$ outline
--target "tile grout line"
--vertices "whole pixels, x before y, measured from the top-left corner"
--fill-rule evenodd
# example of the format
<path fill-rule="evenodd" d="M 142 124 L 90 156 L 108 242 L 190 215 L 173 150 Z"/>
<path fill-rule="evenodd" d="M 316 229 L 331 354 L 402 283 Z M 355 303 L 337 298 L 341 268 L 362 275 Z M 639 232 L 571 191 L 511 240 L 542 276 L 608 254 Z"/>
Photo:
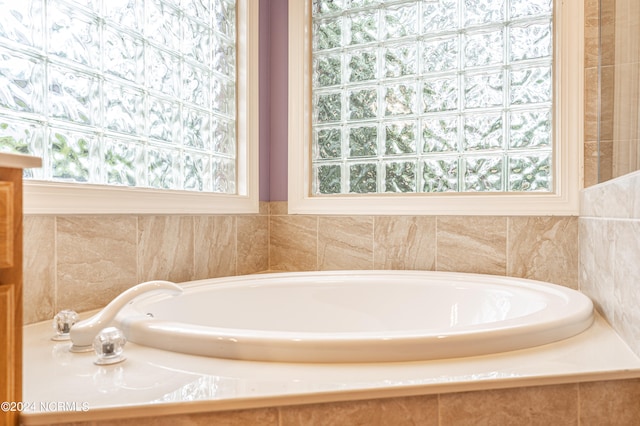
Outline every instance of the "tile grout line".
<path fill-rule="evenodd" d="M 505 246 L 504 248 L 505 252 L 505 276 L 509 276 L 510 254 L 510 249 L 509 251 L 510 243 L 510 234 L 511 216 L 507 216 L 506 219 L 506 228 L 505 232 L 506 236 L 505 241 Z"/>
<path fill-rule="evenodd" d="M 438 225 L 440 216 L 438 214 L 436 217 L 435 215 L 434 234 L 434 271 L 438 271 Z"/>
<path fill-rule="evenodd" d="M 57 228 L 58 224 L 58 216 L 56 215 L 53 219 L 54 253 L 53 270 L 54 292 L 54 310 L 53 314 L 56 315 L 60 310 L 58 296 L 58 248 L 58 232 Z"/>

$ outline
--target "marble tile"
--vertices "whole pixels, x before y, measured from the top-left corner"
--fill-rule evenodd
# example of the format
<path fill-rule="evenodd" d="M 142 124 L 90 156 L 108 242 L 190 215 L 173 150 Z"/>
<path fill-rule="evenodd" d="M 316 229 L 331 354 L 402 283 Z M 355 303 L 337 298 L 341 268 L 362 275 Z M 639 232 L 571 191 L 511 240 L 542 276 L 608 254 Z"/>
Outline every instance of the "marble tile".
<path fill-rule="evenodd" d="M 580 243 L 579 260 L 579 289 L 593 300 L 596 307 L 610 323 L 613 321 L 615 309 L 614 288 L 614 276 L 615 242 L 613 238 L 613 231 L 610 224 L 606 220 L 580 217 L 579 222 L 579 239 Z"/>
<path fill-rule="evenodd" d="M 616 38 L 615 34 L 616 6 L 617 1 L 599 1 L 600 5 L 601 32 L 602 44 L 603 48 L 601 51 L 602 56 L 601 61 L 602 65 L 612 65 L 616 62 L 615 44 Z M 590 4 L 595 0 L 589 0 Z"/>
<path fill-rule="evenodd" d="M 613 141 L 607 140 L 601 140 L 599 143 L 599 182 L 605 182 L 614 178 L 613 170 L 613 155 L 614 145 Z"/>
<path fill-rule="evenodd" d="M 625 195 L 628 200 L 629 212 L 629 218 L 640 220 L 640 171 L 636 171 L 629 174 L 619 179 L 625 179 L 627 183 L 627 191 Z"/>
<path fill-rule="evenodd" d="M 638 171 L 586 189 L 581 192 L 581 196 L 580 217 L 625 218 L 640 219 L 640 171 Z"/>
<path fill-rule="evenodd" d="M 508 258 L 507 275 L 550 282 L 577 289 L 578 285 L 578 217 L 564 217 L 551 216 L 547 217 L 509 217 L 507 254 Z"/>
<path fill-rule="evenodd" d="M 603 92 L 610 90 L 613 94 L 615 102 L 612 106 L 613 120 L 613 135 L 612 139 L 615 141 L 634 141 L 638 139 L 638 111 L 640 84 L 638 77 L 640 74 L 640 62 L 616 64 L 613 78 L 614 80 L 611 87 L 604 86 L 603 81 Z M 629 171 L 622 171 L 626 174 Z M 625 150 L 622 154 L 626 154 Z"/>
<path fill-rule="evenodd" d="M 138 216 L 138 280 L 142 282 L 152 280 L 167 280 L 177 282 L 182 282 L 192 280 L 194 273 L 194 231 L 193 218 L 188 216 L 166 216 Z"/>
<path fill-rule="evenodd" d="M 610 65 L 612 66 L 602 66 L 600 69 L 600 125 L 600 140 L 614 140 L 614 120 L 615 104 L 614 100 L 615 92 L 615 80 L 616 66 Z"/>
<path fill-rule="evenodd" d="M 615 64 L 628 64 L 640 61 L 638 39 L 640 36 L 640 3 L 636 0 L 616 0 L 614 5 L 608 7 L 614 14 L 615 24 L 614 22 L 615 36 L 613 40 L 615 43 Z M 603 6 L 604 12 L 607 6 Z"/>
<path fill-rule="evenodd" d="M 599 86 L 598 88 L 598 69 L 595 67 L 585 69 L 584 74 L 585 85 L 584 100 L 584 141 L 598 141 L 598 121 L 599 117 L 598 112 Z"/>
<path fill-rule="evenodd" d="M 429 216 L 380 216 L 374 218 L 374 269 L 419 270 L 435 270 L 436 245 L 436 218 Z"/>
<path fill-rule="evenodd" d="M 599 165 L 600 160 L 599 145 L 597 141 L 585 142 L 584 147 L 584 187 L 587 188 L 599 183 Z"/>
<path fill-rule="evenodd" d="M 28 324 L 51 319 L 56 314 L 55 293 L 55 216 L 30 216 L 26 215 L 23 220 L 23 324 Z"/>
<path fill-rule="evenodd" d="M 636 354 L 640 355 L 640 312 L 637 308 L 640 304 L 640 267 L 638 260 L 640 253 L 640 220 L 591 218 L 586 217 L 580 219 L 579 229 L 580 253 L 579 281 L 581 290 L 593 300 L 596 307 Z"/>
<path fill-rule="evenodd" d="M 506 275 L 507 217 L 475 216 L 445 216 L 437 218 L 437 246 L 436 271 L 447 271 L 479 273 Z"/>
<path fill-rule="evenodd" d="M 279 201 L 269 202 L 270 206 L 270 215 L 288 215 L 288 202 Z"/>
<path fill-rule="evenodd" d="M 635 172 L 640 169 L 640 155 L 639 151 L 640 147 L 640 141 L 637 129 L 635 131 L 635 139 L 622 140 L 618 139 L 612 141 L 612 149 L 614 156 L 612 160 L 612 168 L 611 173 L 612 177 L 617 177 L 626 175 Z M 638 108 L 636 106 L 636 112 L 638 112 Z M 633 125 L 637 127 L 637 122 Z"/>
<path fill-rule="evenodd" d="M 600 9 L 598 0 L 585 0 L 584 4 L 585 24 L 584 29 L 585 45 L 585 68 L 594 67 L 598 66 L 599 59 L 600 25 Z"/>
<path fill-rule="evenodd" d="M 269 245 L 270 255 L 270 269 L 276 271 L 308 271 L 317 270 L 318 266 L 317 259 L 318 218 L 314 216 L 300 215 L 293 215 L 289 216 L 270 216 L 270 241 Z"/>
<path fill-rule="evenodd" d="M 56 309 L 73 309 L 79 312 L 102 307 L 123 291 L 138 283 L 136 272 L 136 218 L 131 216 L 65 216 L 56 218 L 57 258 L 56 264 L 57 276 Z"/>
<path fill-rule="evenodd" d="M 278 426 L 278 412 L 277 408 L 266 408 L 264 409 L 257 409 L 228 411 L 177 415 L 173 415 L 123 419 L 113 419 L 102 421 L 96 421 L 94 426 L 174 426 L 178 425 L 199 426 L 207 426 L 211 425 L 220 426 Z"/>
<path fill-rule="evenodd" d="M 265 271 L 269 269 L 269 216 L 237 216 L 237 274 L 240 275 L 261 272 Z"/>
<path fill-rule="evenodd" d="M 637 426 L 640 418 L 640 379 L 630 380 L 606 381 L 579 384 L 580 406 L 579 418 L 581 426 L 601 426 L 605 425 L 618 426 Z"/>
<path fill-rule="evenodd" d="M 423 396 L 344 402 L 286 407 L 280 407 L 281 421 L 280 426 L 303 425 L 307 426 L 360 425 L 388 425 L 401 426 L 405 425 L 438 426 L 438 396 Z"/>
<path fill-rule="evenodd" d="M 261 215 L 269 215 L 270 213 L 270 202 L 266 201 L 260 201 L 259 204 L 259 210 L 258 214 Z"/>
<path fill-rule="evenodd" d="M 621 335 L 635 353 L 640 356 L 640 245 L 640 220 L 616 220 L 612 222 L 614 232 L 613 238 L 615 242 L 615 254 L 613 270 L 614 280 L 614 294 L 615 312 L 613 322 L 613 326 Z"/>
<path fill-rule="evenodd" d="M 236 261 L 237 257 L 236 242 L 236 217 L 232 216 L 194 216 L 194 274 L 193 279 L 216 278 L 214 277 L 232 276 L 236 274 Z"/>
<path fill-rule="evenodd" d="M 581 218 L 588 217 L 607 217 L 609 201 L 616 203 L 616 202 L 625 202 L 625 198 L 621 197 L 614 197 L 609 194 L 615 191 L 614 182 L 605 182 L 589 188 L 584 189 L 580 194 L 580 212 L 579 214 Z"/>
<path fill-rule="evenodd" d="M 318 220 L 318 270 L 328 270 L 373 269 L 373 217 L 367 216 L 320 216 Z"/>
<path fill-rule="evenodd" d="M 578 389 L 576 384 L 494 390 L 447 394 L 440 395 L 440 426 L 483 426 L 560 425 L 567 426 L 578 425 L 577 413 L 578 409 Z"/>

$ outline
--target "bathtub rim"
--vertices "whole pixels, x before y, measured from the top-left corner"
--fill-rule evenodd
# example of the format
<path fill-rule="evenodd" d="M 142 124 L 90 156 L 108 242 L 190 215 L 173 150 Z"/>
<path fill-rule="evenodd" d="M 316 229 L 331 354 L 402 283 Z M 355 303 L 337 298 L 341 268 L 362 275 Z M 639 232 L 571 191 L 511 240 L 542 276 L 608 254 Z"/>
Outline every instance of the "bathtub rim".
<path fill-rule="evenodd" d="M 346 276 L 355 279 L 365 277 L 425 277 L 438 280 L 455 280 L 450 284 L 475 282 L 511 287 L 516 283 L 527 289 L 542 290 L 559 298 L 568 298 L 565 311 L 554 313 L 560 317 L 546 318 L 546 311 L 535 312 L 526 317 L 536 323 L 523 325 L 518 323 L 520 318 L 504 321 L 501 327 L 478 332 L 477 327 L 467 327 L 455 332 L 441 333 L 386 333 L 382 335 L 366 336 L 359 333 L 343 333 L 339 335 L 305 332 L 269 332 L 270 338 L 255 330 L 206 327 L 150 318 L 135 310 L 136 300 L 124 309 L 115 321 L 130 341 L 160 349 L 199 355 L 245 360 L 283 362 L 400 362 L 482 355 L 515 350 L 547 344 L 579 334 L 590 327 L 594 319 L 593 303 L 586 295 L 574 289 L 543 281 L 506 276 L 457 272 L 392 270 L 342 270 L 336 271 L 275 272 L 260 274 L 204 279 L 182 283 L 186 293 L 191 289 L 196 291 L 211 285 L 218 289 L 238 285 L 266 285 L 275 280 L 294 280 L 311 277 L 320 277 L 328 280 Z M 149 294 L 137 298 L 137 303 L 166 299 L 174 296 Z M 182 329 L 182 343 L 176 343 L 174 339 L 176 329 Z M 574 317 L 571 322 L 565 322 L 568 316 Z M 317 351 L 322 344 L 323 352 Z"/>
<path fill-rule="evenodd" d="M 125 419 L 164 415 L 183 415 L 213 412 L 363 400 L 394 397 L 403 397 L 501 389 L 633 379 L 640 378 L 640 359 L 597 311 L 594 323 L 586 332 L 563 341 L 528 349 L 501 354 L 457 359 L 407 363 L 374 364 L 358 366 L 366 371 L 359 375 L 360 384 L 348 388 L 320 386 L 315 392 L 285 392 L 281 386 L 299 378 L 298 373 L 286 374 L 279 371 L 274 378 L 274 386 L 262 395 L 252 395 L 245 392 L 235 395 L 223 395 L 213 398 L 158 403 L 154 398 L 141 402 L 127 398 L 120 403 L 105 403 L 103 395 L 96 399 L 89 393 L 83 392 L 81 400 L 90 402 L 90 410 L 86 412 L 23 412 L 20 419 L 23 425 L 43 425 L 59 422 L 74 422 Z M 87 368 L 98 370 L 92 363 L 90 354 L 73 354 L 74 359 L 66 375 L 56 374 L 59 362 L 50 349 L 57 344 L 50 340 L 51 325 L 49 320 L 24 326 L 25 344 L 25 401 L 41 401 L 58 400 L 63 390 L 76 385 L 79 377 L 91 381 L 86 372 Z M 270 363 L 216 359 L 171 353 L 139 345 L 131 344 L 127 349 L 128 359 L 123 366 L 134 370 L 139 362 L 167 363 L 169 358 L 194 374 L 206 375 L 208 370 L 222 376 L 234 376 L 239 370 L 272 375 Z M 398 373 L 410 369 L 412 380 L 391 385 L 387 380 L 376 383 L 361 380 L 371 372 L 383 371 L 385 378 L 395 381 Z M 473 375 L 460 375 L 460 368 L 476 371 L 481 369 L 507 372 L 509 377 L 484 378 Z M 336 371 L 346 366 L 331 363 L 324 371 L 331 375 L 340 375 Z M 250 388 L 251 383 L 242 378 L 237 383 L 244 389 Z M 311 365 L 292 365 L 294 369 L 313 369 L 319 367 Z M 355 381 L 350 369 L 343 382 Z M 91 316 L 95 311 L 81 312 L 81 317 Z M 570 360 L 566 367 L 559 360 Z M 51 386 L 42 387 L 45 382 Z"/>

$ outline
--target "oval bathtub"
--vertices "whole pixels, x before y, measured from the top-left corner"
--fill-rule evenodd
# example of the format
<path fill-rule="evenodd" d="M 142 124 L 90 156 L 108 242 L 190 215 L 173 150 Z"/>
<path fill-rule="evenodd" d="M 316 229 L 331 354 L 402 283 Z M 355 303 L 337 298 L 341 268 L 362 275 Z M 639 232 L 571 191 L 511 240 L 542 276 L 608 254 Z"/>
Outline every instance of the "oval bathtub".
<path fill-rule="evenodd" d="M 592 301 L 580 292 L 552 284 L 517 278 L 460 273 L 416 271 L 335 271 L 329 272 L 274 273 L 194 281 L 185 284 L 181 295 L 155 294 L 141 295 L 127 305 L 117 316 L 115 325 L 121 328 L 130 342 L 166 350 L 198 355 L 247 360 L 298 362 L 365 362 L 408 361 L 480 355 L 532 347 L 564 339 L 584 331 L 593 321 Z"/>

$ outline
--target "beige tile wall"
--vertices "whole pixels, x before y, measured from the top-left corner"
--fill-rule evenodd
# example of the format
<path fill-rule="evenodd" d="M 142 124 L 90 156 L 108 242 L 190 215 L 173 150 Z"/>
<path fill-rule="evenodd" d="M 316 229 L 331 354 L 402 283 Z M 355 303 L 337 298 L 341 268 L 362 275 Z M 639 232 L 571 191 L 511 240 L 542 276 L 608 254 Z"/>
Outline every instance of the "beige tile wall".
<path fill-rule="evenodd" d="M 588 187 L 602 181 L 610 180 L 613 176 L 613 147 L 614 89 L 615 51 L 613 47 L 615 43 L 615 0 L 602 0 L 602 11 L 599 7 L 600 0 L 585 0 L 585 93 L 584 108 L 584 186 Z M 599 87 L 598 61 L 599 47 L 600 41 L 605 46 L 602 50 L 600 82 L 601 91 Z M 598 131 L 600 135 L 600 145 L 598 145 Z M 600 18 L 603 22 L 600 28 Z"/>
<path fill-rule="evenodd" d="M 50 319 L 60 309 L 73 309 L 79 312 L 102 307 L 124 290 L 140 282 L 157 279 L 180 282 L 199 279 L 259 272 L 267 270 L 284 271 L 363 269 L 414 269 L 484 273 L 538 279 L 577 288 L 578 258 L 577 240 L 578 222 L 577 217 L 340 216 L 287 215 L 285 202 L 263 203 L 263 214 L 240 216 L 25 216 L 25 304 L 25 324 Z"/>
<path fill-rule="evenodd" d="M 340 216 L 287 215 L 286 202 L 271 202 L 270 269 L 274 271 L 292 271 L 346 269 L 414 269 L 467 272 L 514 276 L 553 282 L 577 289 L 578 236 L 577 217 L 502 217 L 480 216 Z"/>
<path fill-rule="evenodd" d="M 522 425 L 603 426 L 637 426 L 640 418 L 640 380 L 598 382 L 469 392 L 318 404 L 194 414 L 79 423 L 73 423 L 78 426 L 104 426 L 108 425 L 127 426 L 219 425 L 224 426 L 331 426 L 335 425 L 454 426 L 518 426 Z"/>
<path fill-rule="evenodd" d="M 261 203 L 261 213 L 256 215 L 212 216 L 25 216 L 24 224 L 24 323 L 30 323 L 51 319 L 60 309 L 73 309 L 79 312 L 102 307 L 124 290 L 144 281 L 159 279 L 180 282 L 198 279 L 260 272 L 268 269 L 269 235 L 268 203 Z"/>
<path fill-rule="evenodd" d="M 615 0 L 614 44 L 602 47 L 615 52 L 613 63 L 614 84 L 612 88 L 602 88 L 603 95 L 608 90 L 613 93 L 613 150 L 612 173 L 614 177 L 622 176 L 626 174 L 640 169 L 638 146 L 640 139 L 638 121 L 640 114 L 640 3 L 636 0 Z M 603 3 L 603 12 L 607 10 L 605 5 L 613 2 L 609 1 Z"/>
<path fill-rule="evenodd" d="M 598 4 L 600 0 L 585 0 L 585 69 L 584 79 L 585 83 L 584 104 L 584 186 L 587 187 L 598 183 L 598 103 L 598 60 L 599 38 L 599 8 Z"/>
<path fill-rule="evenodd" d="M 637 124 L 640 105 L 640 44 L 637 39 L 640 32 L 640 3 L 635 0 L 585 0 L 585 123 L 584 127 L 585 147 L 585 187 L 617 177 L 640 168 L 640 162 L 638 154 L 640 134 Z M 602 43 L 600 62 L 598 69 L 598 43 Z"/>

